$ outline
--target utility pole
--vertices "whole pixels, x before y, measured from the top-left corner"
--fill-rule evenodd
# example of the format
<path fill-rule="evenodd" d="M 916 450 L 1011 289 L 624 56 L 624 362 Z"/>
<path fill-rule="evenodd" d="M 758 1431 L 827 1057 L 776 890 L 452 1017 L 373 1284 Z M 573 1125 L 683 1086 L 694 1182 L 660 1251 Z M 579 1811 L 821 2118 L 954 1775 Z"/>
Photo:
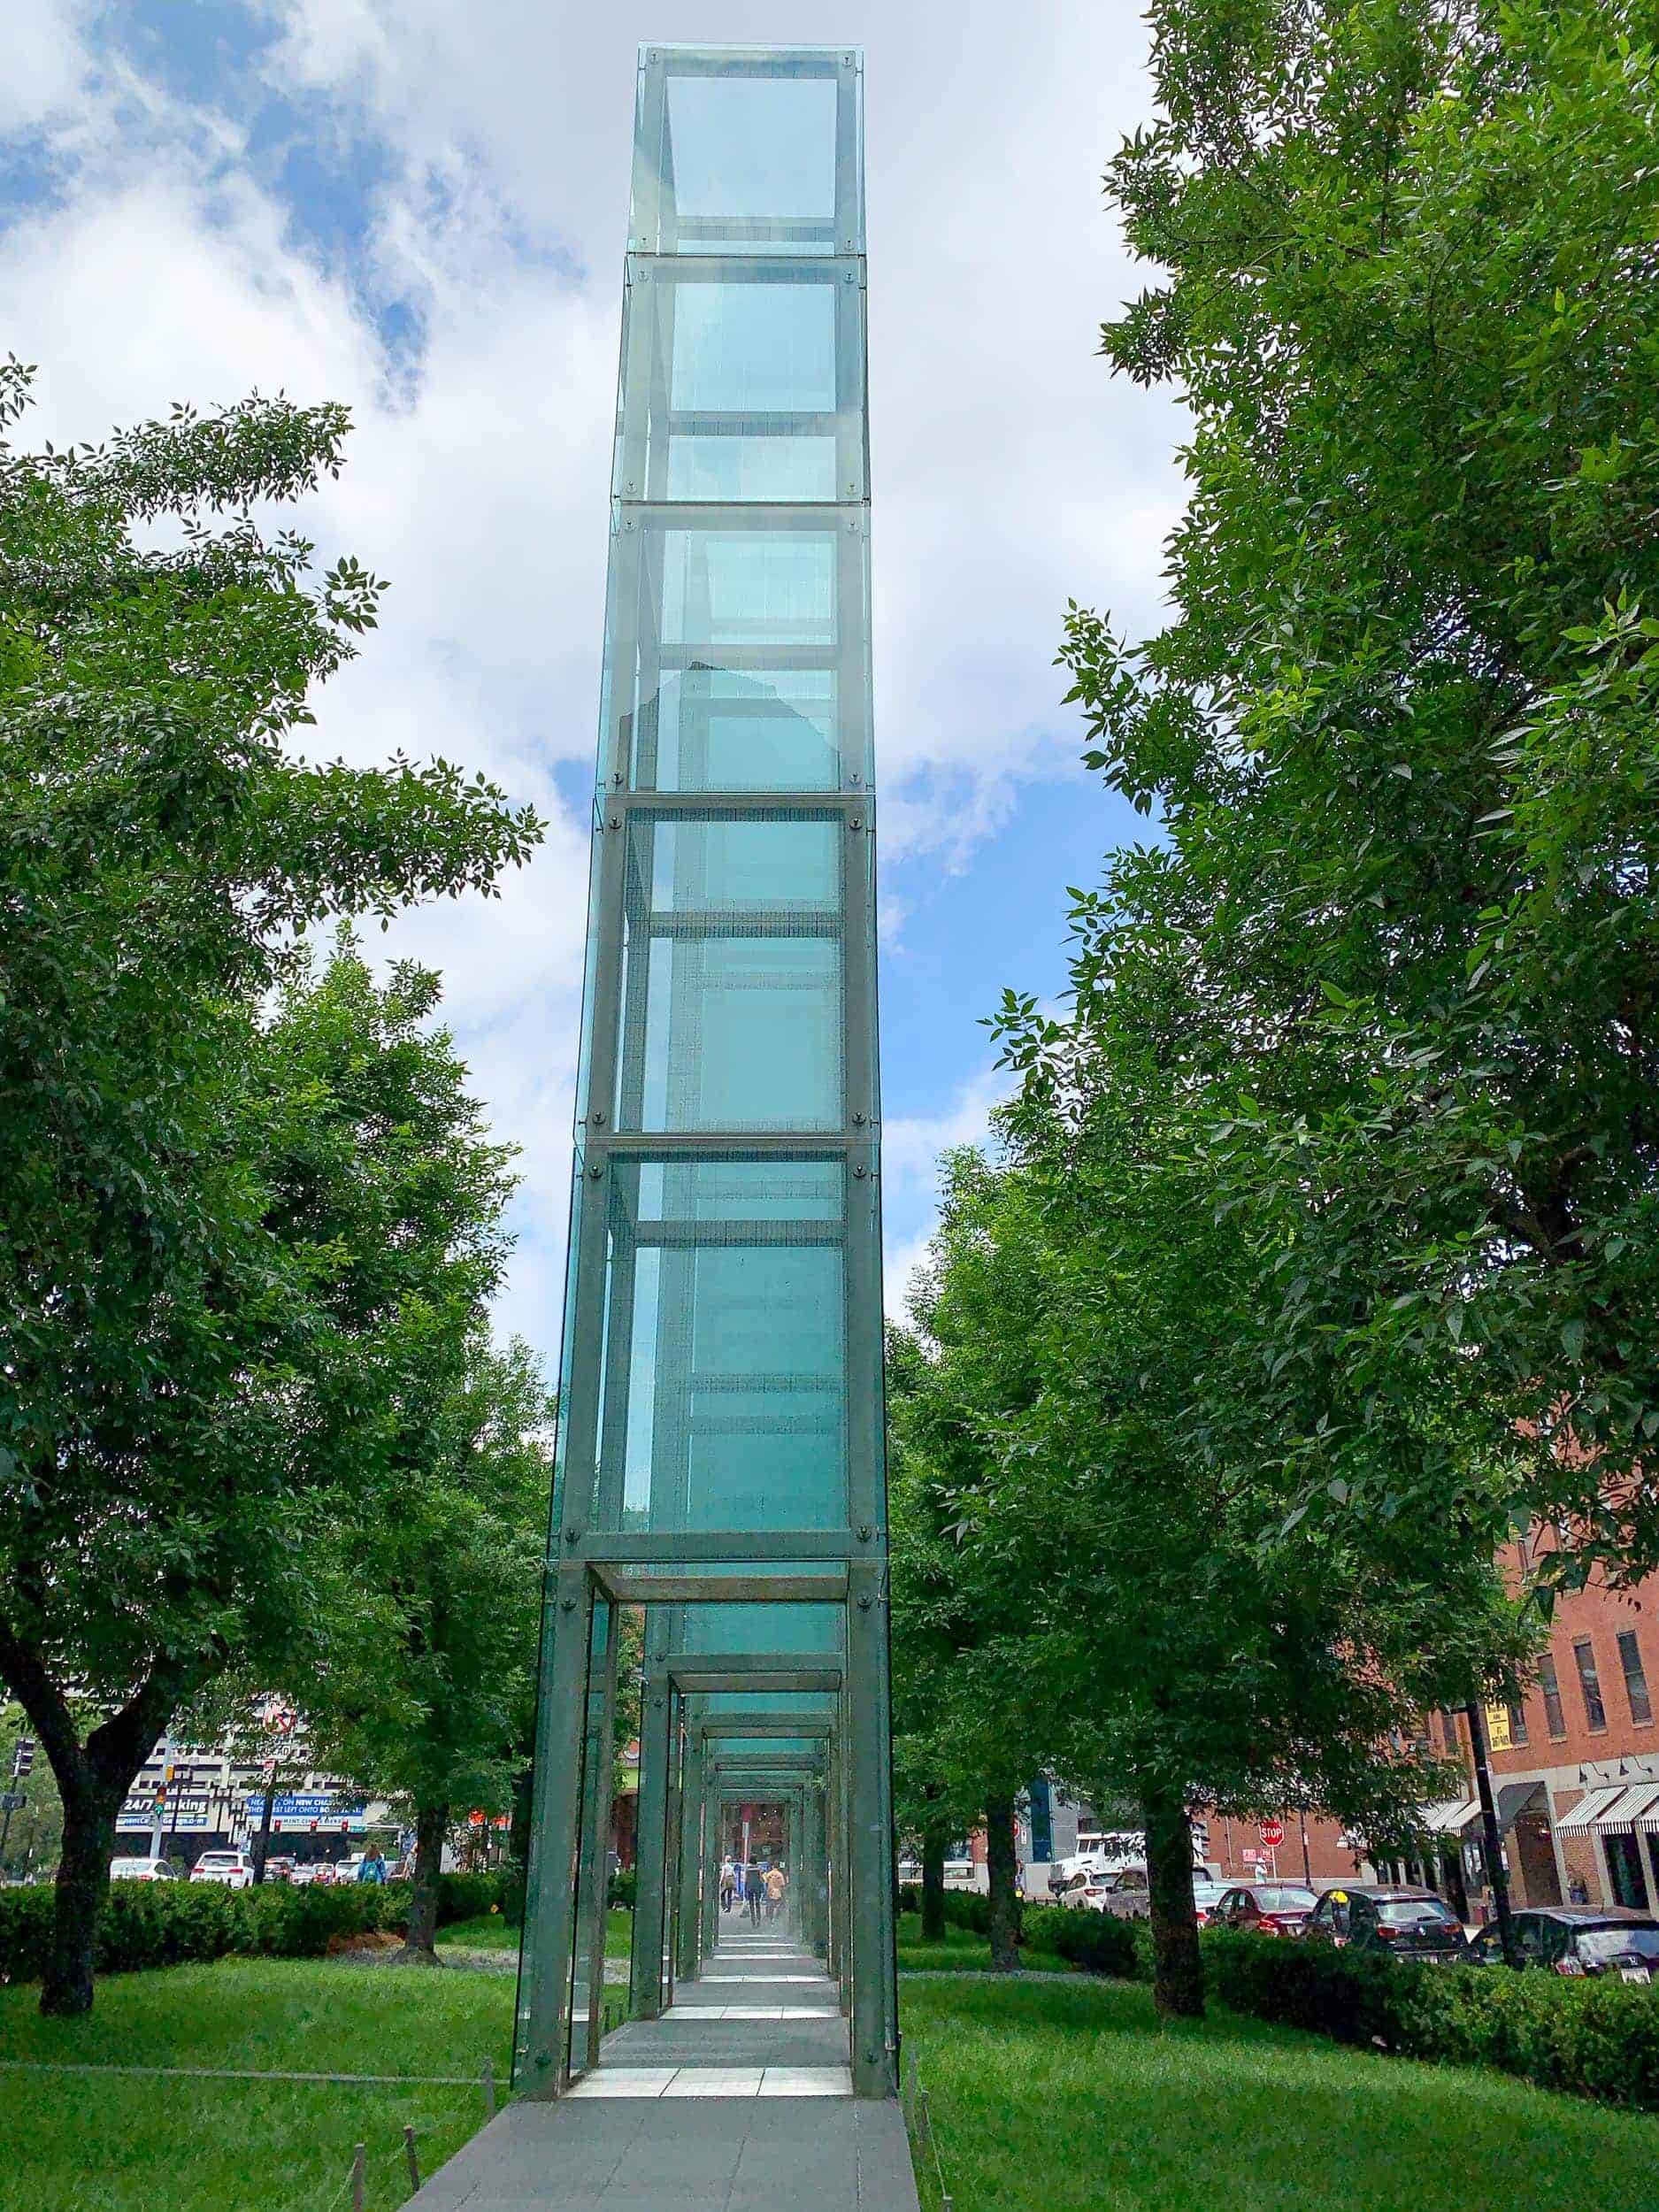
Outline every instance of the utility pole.
<path fill-rule="evenodd" d="M 27 1802 L 27 1795 L 17 1788 L 17 1784 L 31 1772 L 36 1741 L 30 1737 L 19 1737 L 15 1744 L 10 1788 L 4 1793 L 4 1820 L 0 1824 L 0 1870 L 4 1870 L 12 1814 Z"/>
<path fill-rule="evenodd" d="M 279 1755 L 274 1748 L 265 1765 L 265 1786 L 260 1823 L 254 1854 L 252 1881 L 255 1886 L 262 1885 L 265 1878 L 274 1802 L 280 1778 Z M 270 1716 L 268 1724 L 280 1740 L 289 1736 L 295 1725 L 296 1715 L 284 1708 Z"/>
<path fill-rule="evenodd" d="M 1515 1941 L 1499 1829 L 1488 1766 L 1484 1717 L 1478 1701 L 1471 1700 L 1465 1708 L 1482 1819 L 1484 1846 L 1488 1879 L 1492 1887 L 1505 1964 L 1518 1970 L 1522 1964 Z"/>

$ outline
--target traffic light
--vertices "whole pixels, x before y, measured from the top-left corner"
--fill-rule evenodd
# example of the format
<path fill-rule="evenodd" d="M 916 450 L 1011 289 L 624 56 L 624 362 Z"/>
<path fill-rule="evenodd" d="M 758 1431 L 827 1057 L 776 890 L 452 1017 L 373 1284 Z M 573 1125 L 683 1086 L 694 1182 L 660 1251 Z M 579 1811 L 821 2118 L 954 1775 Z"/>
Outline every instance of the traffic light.
<path fill-rule="evenodd" d="M 21 1736 L 17 1741 L 14 1750 L 13 1779 L 20 1779 L 27 1777 L 31 1771 L 36 1747 L 35 1740 Z"/>

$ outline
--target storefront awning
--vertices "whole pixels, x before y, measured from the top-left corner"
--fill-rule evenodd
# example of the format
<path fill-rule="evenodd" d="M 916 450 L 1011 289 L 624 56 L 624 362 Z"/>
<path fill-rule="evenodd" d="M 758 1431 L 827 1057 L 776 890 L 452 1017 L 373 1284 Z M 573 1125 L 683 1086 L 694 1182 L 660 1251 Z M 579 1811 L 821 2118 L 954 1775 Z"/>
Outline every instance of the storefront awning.
<path fill-rule="evenodd" d="M 1417 1825 L 1422 1832 L 1460 1837 L 1463 1831 L 1479 1814 L 1479 1801 L 1471 1797 L 1455 1801 L 1444 1801 L 1422 1809 L 1417 1817 Z"/>
<path fill-rule="evenodd" d="M 1536 1780 L 1502 1784 L 1496 1793 L 1495 1808 L 1500 1835 L 1506 1835 L 1519 1815 L 1537 1801 L 1537 1809 L 1543 1810 L 1545 1801 L 1542 1784 Z"/>
<path fill-rule="evenodd" d="M 1630 1815 L 1636 1808 L 1626 1805 L 1626 1801 L 1635 1799 L 1637 1806 L 1644 1805 L 1653 1791 L 1650 1784 L 1633 1790 L 1622 1784 L 1592 1789 L 1557 1824 L 1557 1834 L 1565 1835 L 1583 1834 L 1626 1828 L 1631 1824 Z"/>
<path fill-rule="evenodd" d="M 1636 1832 L 1649 1834 L 1659 1834 L 1659 1785 L 1649 1781 L 1644 1787 L 1645 1802 L 1634 1810 L 1630 1824 Z"/>

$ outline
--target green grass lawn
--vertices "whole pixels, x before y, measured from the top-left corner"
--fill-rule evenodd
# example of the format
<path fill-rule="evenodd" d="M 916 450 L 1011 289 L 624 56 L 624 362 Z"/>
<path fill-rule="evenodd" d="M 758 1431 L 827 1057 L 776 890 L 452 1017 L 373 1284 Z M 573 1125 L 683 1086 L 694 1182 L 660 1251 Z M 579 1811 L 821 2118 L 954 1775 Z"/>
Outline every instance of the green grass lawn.
<path fill-rule="evenodd" d="M 409 2194 L 401 2130 L 414 2124 L 425 2177 L 483 2122 L 482 2090 L 466 2086 L 376 2086 L 27 2072 L 0 2068 L 0 2212 L 323 2212 L 349 2171 L 355 2142 L 368 2146 L 368 2212 L 388 2212 Z M 513 1983 L 510 1977 L 286 1961 L 227 1961 L 104 1978 L 90 2017 L 74 2022 L 42 2020 L 35 1985 L 0 1989 L 0 2055 L 6 2060 L 478 2077 L 488 2057 L 504 2092 L 510 2064 Z"/>
<path fill-rule="evenodd" d="M 453 1923 L 439 1931 L 435 1940 L 440 1949 L 451 1945 L 472 1949 L 517 1952 L 519 1947 L 520 1928 L 495 1914 Z M 605 1955 L 608 1959 L 626 1961 L 631 1956 L 633 1913 L 618 1909 L 607 1913 Z"/>
<path fill-rule="evenodd" d="M 933 1943 L 922 1939 L 919 1913 L 902 1913 L 899 1918 L 897 1934 L 898 1965 L 901 1972 L 918 1970 L 985 1971 L 989 1970 L 989 1939 L 956 1925 L 949 1925 L 942 1939 Z M 1023 1948 L 1020 1955 L 1022 1969 L 1026 1971 L 1073 1972 L 1072 1965 L 1056 1955 Z"/>
<path fill-rule="evenodd" d="M 1651 2212 L 1659 2205 L 1659 2120 L 1609 2112 L 1484 2072 L 1372 2056 L 1213 2009 L 1207 2023 L 1159 2028 L 1145 1988 L 1080 1978 L 1073 1985 L 909 1983 L 902 1993 L 902 2025 L 930 2097 L 955 2212 Z M 918 2159 L 925 2206 L 934 2212 L 940 2200 L 928 2158 Z"/>

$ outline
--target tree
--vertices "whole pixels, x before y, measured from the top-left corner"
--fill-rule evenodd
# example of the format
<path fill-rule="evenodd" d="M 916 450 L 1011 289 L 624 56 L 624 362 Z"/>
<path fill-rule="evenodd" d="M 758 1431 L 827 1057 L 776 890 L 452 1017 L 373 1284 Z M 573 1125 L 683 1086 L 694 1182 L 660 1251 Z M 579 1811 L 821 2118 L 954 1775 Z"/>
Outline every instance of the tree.
<path fill-rule="evenodd" d="M 1041 1697 L 1051 1764 L 1093 1795 L 1133 1794 L 1146 1831 L 1158 2006 L 1178 2015 L 1202 2009 L 1193 1905 L 1190 1809 L 1200 1801 L 1241 1813 L 1270 1811 L 1302 1786 L 1339 1816 L 1379 1829 L 1433 1791 L 1440 1774 L 1395 1738 L 1401 1712 L 1458 1695 L 1489 1669 L 1502 1672 L 1525 1642 L 1492 1566 L 1491 1526 L 1462 1543 L 1438 1528 L 1334 1529 L 1291 1512 L 1240 1321 L 1253 1275 L 1236 1226 L 1217 1220 L 1144 1096 L 1097 1095 L 1081 1131 L 1018 1117 L 1019 1156 L 1000 1171 L 969 1153 L 949 1162 L 928 1309 L 964 1371 L 981 1379 L 955 1409 L 964 1438 L 947 1491 L 956 1540 L 975 1589 L 1003 1591 L 1008 1627 L 997 1647 L 1004 1682 L 991 1720 Z M 1037 1388 L 1008 1387 L 1021 1368 L 1038 1379 Z"/>
<path fill-rule="evenodd" d="M 1455 1515 L 1508 1460 L 1517 1512 L 1573 1523 L 1561 1571 L 1643 1573 L 1659 1562 L 1659 1191 L 1658 904 L 1659 451 L 1649 389 L 1659 328 L 1651 245 L 1659 220 L 1659 58 L 1645 0 L 1362 0 L 1339 10 L 1276 0 L 1163 0 L 1151 11 L 1160 120 L 1124 145 L 1107 179 L 1133 246 L 1159 273 L 1103 335 L 1114 370 L 1179 386 L 1192 411 L 1188 508 L 1168 548 L 1171 620 L 1138 649 L 1074 608 L 1064 649 L 1106 780 L 1163 821 L 1162 843 L 1117 857 L 1101 893 L 1079 902 L 1074 1012 L 1047 1025 L 1028 1000 L 1004 1010 L 1019 1058 L 1075 1093 L 1100 1032 L 1133 1028 L 1183 1081 L 1182 1146 L 1255 1253 L 1257 1311 L 1247 1322 L 1270 1379 L 1340 1369 L 1345 1414 L 1284 1435 L 1303 1504 L 1330 1518 Z"/>
<path fill-rule="evenodd" d="M 0 1249 L 0 1672 L 30 1717 L 65 1804 L 56 1933 L 41 2001 L 46 2011 L 84 2011 L 116 1812 L 169 1716 L 233 1656 L 296 1624 L 305 1493 L 357 1480 L 374 1458 L 377 1403 L 402 1300 L 434 1248 L 413 1225 L 468 1194 L 443 1187 L 443 1101 L 419 1137 L 362 1118 L 265 1009 L 298 963 L 302 933 L 331 913 L 390 913 L 416 896 L 491 886 L 534 847 L 539 823 L 446 765 L 361 770 L 301 763 L 284 740 L 311 719 L 306 696 L 373 625 L 380 584 L 349 559 L 313 580 L 309 544 L 289 532 L 265 540 L 242 511 L 253 500 L 291 501 L 340 468 L 346 411 L 255 399 L 206 419 L 182 409 L 96 449 L 0 456 L 0 1171 L 8 1235 Z M 421 987 L 365 1048 L 380 1077 L 419 1087 Z M 14 362 L 0 373 L 0 426 L 22 412 L 30 374 Z M 159 546 L 137 541 L 161 517 L 175 524 Z M 487 1276 L 493 1216 L 474 1254 Z"/>
<path fill-rule="evenodd" d="M 943 1935 L 943 1855 L 949 1838 L 982 1821 L 987 1831 L 992 1967 L 1007 1971 L 1018 1964 L 1015 1823 L 1018 1795 L 1052 1757 L 1064 1729 L 1041 1671 L 1030 1664 L 1033 1613 L 1029 1593 L 1002 1572 L 986 1548 L 964 1542 L 963 1495 L 982 1490 L 997 1439 L 987 1421 L 1025 1409 L 1041 1385 L 1024 1326 L 1038 1310 L 1039 1287 L 1029 1268 L 1032 1248 L 984 1238 L 981 1209 L 991 1179 L 975 1154 L 949 1156 L 941 1225 L 910 1301 L 920 1337 L 889 1332 L 887 1379 L 893 1448 L 889 1496 L 896 1799 L 901 1822 L 918 1834 L 923 1853 L 925 1932 Z"/>
<path fill-rule="evenodd" d="M 28 1776 L 14 1782 L 12 1778 L 19 1740 L 33 1739 L 31 1726 L 20 1708 L 8 1704 L 0 1707 L 0 1789 L 24 1796 L 27 1803 L 17 1809 L 5 1825 L 6 1850 L 0 1857 L 0 1879 L 25 1880 L 38 1868 L 49 1868 L 56 1863 L 59 1851 L 63 1821 L 62 1808 L 49 1765 L 36 1748 Z"/>
<path fill-rule="evenodd" d="M 307 1716 L 319 1753 L 366 1789 L 407 1801 L 418 1837 L 412 1898 L 403 1962 L 433 1964 L 442 1842 L 457 1809 L 508 1811 L 521 1758 L 522 1714 L 534 1697 L 551 1459 L 553 1405 L 534 1356 L 520 1340 L 494 1348 L 475 1314 L 431 1311 L 422 1333 L 423 1356 L 411 1369 L 397 1413 L 383 1497 L 345 1533 L 338 1569 L 364 1601 L 355 1620 L 336 1617 L 335 1632 L 303 1677 Z"/>

